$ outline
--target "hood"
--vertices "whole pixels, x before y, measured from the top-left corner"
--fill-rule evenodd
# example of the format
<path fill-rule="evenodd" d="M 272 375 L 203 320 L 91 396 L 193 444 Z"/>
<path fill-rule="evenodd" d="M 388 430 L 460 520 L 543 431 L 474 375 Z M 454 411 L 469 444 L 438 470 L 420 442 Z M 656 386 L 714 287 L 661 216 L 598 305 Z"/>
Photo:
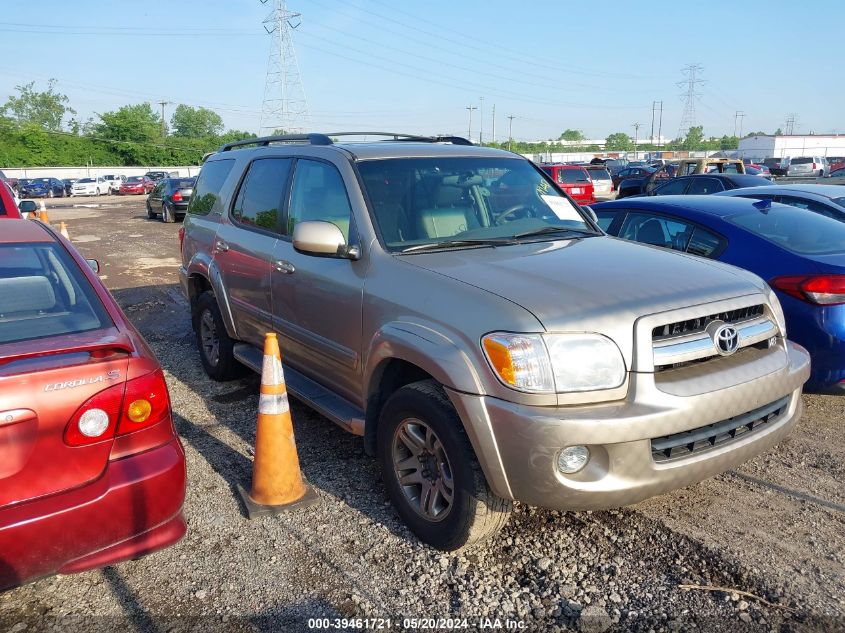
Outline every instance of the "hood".
<path fill-rule="evenodd" d="M 404 256 L 406 262 L 500 296 L 519 305 L 533 314 L 547 331 L 587 331 L 605 334 L 616 341 L 628 362 L 632 358 L 634 323 L 643 316 L 751 294 L 765 295 L 765 283 L 753 274 L 726 264 L 608 237 L 593 237 L 577 240 L 555 241 L 502 247 L 455 250 Z"/>

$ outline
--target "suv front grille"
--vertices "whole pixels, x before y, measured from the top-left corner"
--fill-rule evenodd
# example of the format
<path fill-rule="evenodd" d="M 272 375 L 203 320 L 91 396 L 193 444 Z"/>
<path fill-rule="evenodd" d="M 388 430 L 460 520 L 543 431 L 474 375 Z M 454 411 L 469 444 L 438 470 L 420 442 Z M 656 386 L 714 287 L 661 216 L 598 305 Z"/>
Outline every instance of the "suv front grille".
<path fill-rule="evenodd" d="M 745 437 L 774 421 L 787 410 L 790 396 L 787 396 L 779 400 L 749 412 L 722 421 L 683 432 L 651 439 L 652 456 L 655 462 L 664 462 L 700 453 L 715 447 L 724 445 L 740 437 Z"/>
<path fill-rule="evenodd" d="M 657 341 L 665 338 L 703 332 L 709 323 L 716 320 L 720 320 L 728 324 L 732 324 L 762 316 L 764 312 L 764 305 L 760 304 L 701 317 L 654 327 L 652 333 L 653 340 Z"/>

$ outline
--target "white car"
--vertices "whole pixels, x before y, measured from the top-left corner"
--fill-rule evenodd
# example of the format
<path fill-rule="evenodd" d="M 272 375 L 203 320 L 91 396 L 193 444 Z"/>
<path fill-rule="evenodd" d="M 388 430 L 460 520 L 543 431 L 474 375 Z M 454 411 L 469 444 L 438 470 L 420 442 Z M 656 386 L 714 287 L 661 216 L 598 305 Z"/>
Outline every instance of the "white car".
<path fill-rule="evenodd" d="M 109 193 L 111 184 L 101 177 L 90 178 L 82 178 L 73 183 L 71 190 L 71 196 L 78 196 L 103 195 Z"/>
<path fill-rule="evenodd" d="M 126 181 L 126 177 L 122 175 L 117 175 L 111 174 L 102 176 L 103 180 L 107 182 L 109 186 L 109 193 L 115 193 L 119 192 L 120 187 Z"/>

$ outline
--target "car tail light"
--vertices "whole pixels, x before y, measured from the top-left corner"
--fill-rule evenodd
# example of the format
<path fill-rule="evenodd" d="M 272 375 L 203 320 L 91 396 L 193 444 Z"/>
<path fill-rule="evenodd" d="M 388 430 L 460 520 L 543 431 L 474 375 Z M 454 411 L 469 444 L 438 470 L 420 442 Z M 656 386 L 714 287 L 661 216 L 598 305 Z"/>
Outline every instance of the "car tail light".
<path fill-rule="evenodd" d="M 169 396 L 162 370 L 160 369 L 146 375 L 103 390 L 91 397 L 75 412 L 67 426 L 64 435 L 65 443 L 71 446 L 80 446 L 92 444 L 137 431 L 154 425 L 168 418 L 170 410 Z"/>
<path fill-rule="evenodd" d="M 178 229 L 178 234 L 180 245 L 180 251 L 182 250 L 184 241 L 185 233 L 185 231 L 184 226 L 180 226 L 179 231 Z"/>
<path fill-rule="evenodd" d="M 181 192 L 177 191 L 172 194 L 172 199 L 174 202 L 178 202 L 182 201 L 182 197 Z"/>
<path fill-rule="evenodd" d="M 783 276 L 772 279 L 770 285 L 793 297 L 806 302 L 819 305 L 832 305 L 845 303 L 845 275 L 828 274 L 830 275 L 803 275 Z"/>

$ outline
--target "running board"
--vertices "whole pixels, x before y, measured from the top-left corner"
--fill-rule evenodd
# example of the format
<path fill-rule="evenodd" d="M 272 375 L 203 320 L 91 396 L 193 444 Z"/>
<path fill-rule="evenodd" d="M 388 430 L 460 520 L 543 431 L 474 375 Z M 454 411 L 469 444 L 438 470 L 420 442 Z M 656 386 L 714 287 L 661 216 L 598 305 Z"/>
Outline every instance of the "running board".
<path fill-rule="evenodd" d="M 285 382 L 289 393 L 305 404 L 350 433 L 360 436 L 364 436 L 364 412 L 345 399 L 288 366 L 284 366 Z M 263 362 L 263 352 L 249 344 L 243 343 L 236 343 L 233 349 L 233 354 L 237 360 L 260 375 Z"/>

